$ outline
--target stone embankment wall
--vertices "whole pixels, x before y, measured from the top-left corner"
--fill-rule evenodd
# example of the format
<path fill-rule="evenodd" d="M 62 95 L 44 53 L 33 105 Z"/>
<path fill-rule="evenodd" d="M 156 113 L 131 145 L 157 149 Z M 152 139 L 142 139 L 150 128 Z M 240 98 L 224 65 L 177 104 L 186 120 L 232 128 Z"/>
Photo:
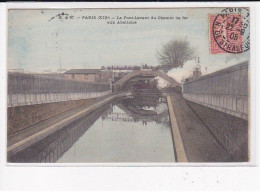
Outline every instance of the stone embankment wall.
<path fill-rule="evenodd" d="M 62 102 L 48 103 L 32 105 L 23 106 L 9 107 L 8 110 L 8 135 L 14 134 L 15 133 L 26 128 L 44 120 L 48 119 L 61 113 L 69 110 L 78 106 L 82 105 L 86 103 L 90 103 L 94 101 L 94 99 L 88 99 L 84 100 L 77 100 Z"/>
<path fill-rule="evenodd" d="M 246 120 L 248 119 L 248 62 L 244 62 L 233 66 L 210 74 L 204 76 L 194 81 L 189 81 L 184 83 L 183 88 L 183 96 L 185 99 L 195 103 L 209 107 Z"/>
<path fill-rule="evenodd" d="M 249 158 L 248 145 L 248 124 L 247 120 L 242 119 L 229 114 L 224 113 L 216 110 L 193 102 L 187 101 L 189 105 L 203 123 L 209 130 L 212 134 L 230 155 L 235 161 L 242 162 L 247 162 Z"/>
<path fill-rule="evenodd" d="M 35 74 L 13 73 L 9 73 L 8 76 L 8 135 L 15 133 L 25 128 L 54 116 L 91 101 L 95 98 L 104 96 L 110 93 L 110 87 L 109 83 L 96 83 L 67 80 L 62 77 L 49 77 Z"/>

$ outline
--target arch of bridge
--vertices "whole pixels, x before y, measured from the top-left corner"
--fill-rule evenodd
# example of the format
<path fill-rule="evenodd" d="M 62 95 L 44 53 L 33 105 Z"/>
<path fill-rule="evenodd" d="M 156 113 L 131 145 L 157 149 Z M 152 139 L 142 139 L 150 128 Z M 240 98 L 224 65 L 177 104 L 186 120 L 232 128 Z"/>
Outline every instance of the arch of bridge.
<path fill-rule="evenodd" d="M 119 91 L 126 82 L 136 77 L 142 76 L 145 77 L 160 77 L 165 80 L 169 82 L 171 87 L 179 86 L 179 84 L 176 80 L 171 77 L 170 77 L 166 74 L 160 71 L 148 70 L 136 70 L 138 71 L 134 71 L 128 74 L 119 80 L 115 83 L 114 84 L 114 89 L 117 91 Z"/>

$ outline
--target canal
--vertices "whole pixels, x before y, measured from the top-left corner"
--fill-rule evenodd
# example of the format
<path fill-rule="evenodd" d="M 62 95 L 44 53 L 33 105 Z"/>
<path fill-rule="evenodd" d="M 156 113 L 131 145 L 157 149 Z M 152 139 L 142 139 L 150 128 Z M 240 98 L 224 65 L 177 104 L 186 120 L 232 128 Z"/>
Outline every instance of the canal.
<path fill-rule="evenodd" d="M 154 95 L 136 95 L 132 98 L 123 99 L 119 99 L 98 109 L 77 121 L 67 126 L 63 129 L 54 133 L 43 140 L 7 159 L 11 162 L 36 163 L 102 163 L 109 162 L 113 163 L 118 162 L 175 162 L 175 157 L 170 122 L 168 112 L 168 107 L 165 98 L 161 95 L 156 94 Z"/>

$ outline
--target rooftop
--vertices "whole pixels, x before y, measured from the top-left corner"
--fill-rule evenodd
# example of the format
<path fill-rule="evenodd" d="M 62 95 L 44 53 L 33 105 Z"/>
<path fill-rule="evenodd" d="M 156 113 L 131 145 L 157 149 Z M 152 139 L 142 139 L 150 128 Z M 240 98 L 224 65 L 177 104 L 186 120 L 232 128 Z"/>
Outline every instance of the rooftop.
<path fill-rule="evenodd" d="M 65 74 L 96 74 L 101 70 L 99 69 L 73 69 L 66 71 Z"/>

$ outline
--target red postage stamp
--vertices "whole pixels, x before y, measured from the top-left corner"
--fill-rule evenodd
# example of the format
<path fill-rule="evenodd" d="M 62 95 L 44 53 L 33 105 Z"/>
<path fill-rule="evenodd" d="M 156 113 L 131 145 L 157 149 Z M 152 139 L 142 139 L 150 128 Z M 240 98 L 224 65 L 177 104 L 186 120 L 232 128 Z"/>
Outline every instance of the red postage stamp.
<path fill-rule="evenodd" d="M 209 14 L 209 27 L 210 49 L 210 53 L 213 54 L 232 53 L 236 54 L 237 53 L 241 53 L 249 50 L 250 46 L 249 22 L 249 10 L 242 8 L 227 8 L 220 13 L 222 14 Z"/>

